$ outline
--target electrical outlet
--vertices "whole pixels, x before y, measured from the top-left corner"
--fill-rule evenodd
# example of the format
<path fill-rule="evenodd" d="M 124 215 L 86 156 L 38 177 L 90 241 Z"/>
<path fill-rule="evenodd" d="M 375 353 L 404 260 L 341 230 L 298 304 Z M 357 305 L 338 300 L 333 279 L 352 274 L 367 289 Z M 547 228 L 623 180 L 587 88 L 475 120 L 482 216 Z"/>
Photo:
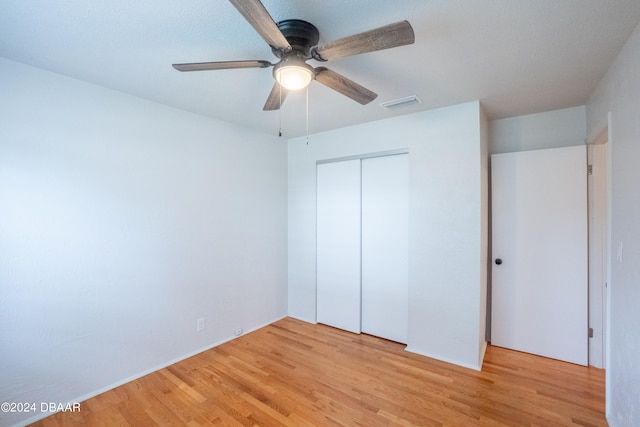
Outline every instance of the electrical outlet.
<path fill-rule="evenodd" d="M 201 332 L 205 330 L 206 326 L 206 318 L 204 317 L 202 317 L 197 319 L 197 326 L 196 328 L 197 332 Z"/>
<path fill-rule="evenodd" d="M 617 258 L 619 263 L 622 263 L 623 261 L 623 243 L 621 240 L 619 243 L 617 254 Z"/>

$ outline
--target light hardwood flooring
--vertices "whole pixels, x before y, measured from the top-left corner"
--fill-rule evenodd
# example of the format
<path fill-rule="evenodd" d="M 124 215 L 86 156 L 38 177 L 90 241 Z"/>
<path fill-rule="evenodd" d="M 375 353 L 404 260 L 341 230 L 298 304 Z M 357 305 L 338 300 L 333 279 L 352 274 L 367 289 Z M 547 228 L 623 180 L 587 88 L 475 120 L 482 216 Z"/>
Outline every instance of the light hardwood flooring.
<path fill-rule="evenodd" d="M 406 352 L 403 345 L 367 335 L 356 335 L 326 326 L 308 324 L 289 317 L 273 324 L 97 396 L 82 403 L 80 412 L 55 414 L 35 424 L 39 426 L 209 426 L 477 426 L 607 426 L 604 416 L 604 371 L 557 361 L 491 346 L 487 350 L 482 372 L 474 371 Z"/>

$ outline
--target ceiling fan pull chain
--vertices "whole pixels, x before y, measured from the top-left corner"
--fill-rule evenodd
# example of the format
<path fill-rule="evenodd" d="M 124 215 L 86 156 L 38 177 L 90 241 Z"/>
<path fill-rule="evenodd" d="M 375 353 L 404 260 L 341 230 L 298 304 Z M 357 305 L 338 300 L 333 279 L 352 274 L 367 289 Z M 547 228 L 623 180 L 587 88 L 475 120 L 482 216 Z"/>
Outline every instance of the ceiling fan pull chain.
<path fill-rule="evenodd" d="M 282 86 L 278 84 L 279 90 L 279 106 L 278 110 L 279 114 L 279 137 L 282 137 L 282 90 Z"/>
<path fill-rule="evenodd" d="M 310 144 L 309 143 L 309 89 L 307 85 L 306 90 L 306 145 Z"/>

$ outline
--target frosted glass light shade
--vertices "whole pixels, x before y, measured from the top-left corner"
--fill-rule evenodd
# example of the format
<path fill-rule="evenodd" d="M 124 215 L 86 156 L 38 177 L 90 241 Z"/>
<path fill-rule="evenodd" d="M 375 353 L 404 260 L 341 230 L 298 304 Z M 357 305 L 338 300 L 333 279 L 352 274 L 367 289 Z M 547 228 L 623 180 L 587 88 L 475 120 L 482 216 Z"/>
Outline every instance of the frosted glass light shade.
<path fill-rule="evenodd" d="M 308 86 L 314 77 L 314 72 L 312 67 L 302 61 L 294 60 L 288 60 L 277 65 L 274 69 L 274 76 L 279 84 L 283 87 L 289 90 L 294 91 L 302 89 Z"/>

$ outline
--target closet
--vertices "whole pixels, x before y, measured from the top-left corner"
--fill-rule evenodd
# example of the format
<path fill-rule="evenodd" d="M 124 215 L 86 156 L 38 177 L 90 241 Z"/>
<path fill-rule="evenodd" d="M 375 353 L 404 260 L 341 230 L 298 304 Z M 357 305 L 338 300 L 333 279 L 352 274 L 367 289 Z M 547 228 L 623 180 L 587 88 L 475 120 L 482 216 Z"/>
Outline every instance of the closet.
<path fill-rule="evenodd" d="M 408 313 L 408 210 L 409 194 L 408 153 L 320 163 L 317 166 L 317 316 L 318 322 L 357 333 L 363 332 L 403 343 L 407 343 Z"/>

